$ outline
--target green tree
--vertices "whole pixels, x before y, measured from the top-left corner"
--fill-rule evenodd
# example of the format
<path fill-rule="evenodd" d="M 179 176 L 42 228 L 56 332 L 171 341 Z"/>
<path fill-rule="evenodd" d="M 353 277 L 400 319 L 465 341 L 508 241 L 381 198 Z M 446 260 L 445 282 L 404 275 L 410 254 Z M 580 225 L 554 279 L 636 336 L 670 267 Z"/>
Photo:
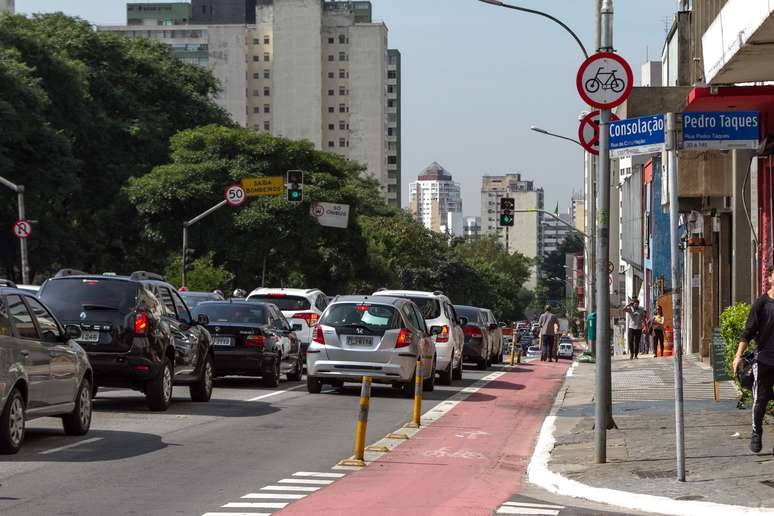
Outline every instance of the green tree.
<path fill-rule="evenodd" d="M 234 276 L 222 267 L 214 264 L 214 260 L 213 253 L 209 253 L 196 259 L 192 262 L 192 268 L 187 275 L 187 287 L 193 291 L 205 291 L 209 292 L 218 289 L 222 291 L 230 290 L 233 283 Z M 181 285 L 180 281 L 182 274 L 182 257 L 178 256 L 174 256 L 169 259 L 169 263 L 164 271 L 165 276 L 170 283 L 178 289 Z"/>

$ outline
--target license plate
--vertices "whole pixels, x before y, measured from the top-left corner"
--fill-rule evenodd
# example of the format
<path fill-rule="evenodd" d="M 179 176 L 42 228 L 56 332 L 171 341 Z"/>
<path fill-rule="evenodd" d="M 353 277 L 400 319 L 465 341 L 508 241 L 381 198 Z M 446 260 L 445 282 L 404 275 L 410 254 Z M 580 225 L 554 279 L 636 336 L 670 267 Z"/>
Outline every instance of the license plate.
<path fill-rule="evenodd" d="M 233 346 L 233 339 L 230 337 L 215 337 L 213 341 L 213 345 L 216 346 L 224 346 L 229 347 Z"/>
<path fill-rule="evenodd" d="M 97 331 L 91 331 L 83 330 L 81 336 L 78 341 L 82 342 L 91 343 L 96 343 L 99 341 L 100 333 Z"/>
<path fill-rule="evenodd" d="M 372 346 L 372 338 L 368 337 L 350 336 L 347 341 L 348 344 L 356 346 Z"/>

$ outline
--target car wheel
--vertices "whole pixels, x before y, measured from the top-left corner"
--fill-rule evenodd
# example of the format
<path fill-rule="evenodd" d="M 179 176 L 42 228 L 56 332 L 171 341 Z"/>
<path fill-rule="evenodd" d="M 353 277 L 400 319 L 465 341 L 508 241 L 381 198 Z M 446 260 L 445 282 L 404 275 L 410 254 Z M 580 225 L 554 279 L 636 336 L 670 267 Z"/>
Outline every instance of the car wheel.
<path fill-rule="evenodd" d="M 14 388 L 7 400 L 6 405 L 0 417 L 0 453 L 5 454 L 14 454 L 18 452 L 24 439 L 25 431 L 25 405 L 24 400 L 20 392 Z"/>
<path fill-rule="evenodd" d="M 203 365 L 201 378 L 195 383 L 189 386 L 189 390 L 192 401 L 197 402 L 208 402 L 211 398 L 213 387 L 214 370 L 212 356 L 207 354 Z"/>
<path fill-rule="evenodd" d="M 319 379 L 312 376 L 307 375 L 307 388 L 309 393 L 314 394 L 319 394 L 322 389 L 322 381 Z"/>
<path fill-rule="evenodd" d="M 165 356 L 159 375 L 155 378 L 147 382 L 146 393 L 147 403 L 151 411 L 165 411 L 169 408 L 172 399 L 173 381 L 173 372 L 171 362 Z"/>
<path fill-rule="evenodd" d="M 453 377 L 454 367 L 453 368 L 454 360 L 454 355 L 452 355 L 450 363 L 445 371 L 440 372 L 439 377 L 439 383 L 446 386 L 451 385 Z"/>
<path fill-rule="evenodd" d="M 278 356 L 273 362 L 271 370 L 268 372 L 264 372 L 262 379 L 262 384 L 266 387 L 272 387 L 270 388 L 278 387 L 280 380 L 280 364 L 281 360 Z"/>
<path fill-rule="evenodd" d="M 463 372 L 463 361 L 461 357 L 458 365 L 453 371 L 452 379 L 455 380 L 462 380 Z"/>
<path fill-rule="evenodd" d="M 487 359 L 483 357 L 482 357 L 477 360 L 477 366 L 479 370 L 484 371 L 488 369 Z"/>
<path fill-rule="evenodd" d="M 302 379 L 303 371 L 303 366 L 300 357 L 296 360 L 296 366 L 293 372 L 288 373 L 287 376 L 288 381 L 299 381 Z"/>
<path fill-rule="evenodd" d="M 62 421 L 64 430 L 67 435 L 74 436 L 85 435 L 89 430 L 92 417 L 92 390 L 89 379 L 84 379 L 77 393 L 75 401 L 75 406 L 72 412 L 62 417 Z"/>

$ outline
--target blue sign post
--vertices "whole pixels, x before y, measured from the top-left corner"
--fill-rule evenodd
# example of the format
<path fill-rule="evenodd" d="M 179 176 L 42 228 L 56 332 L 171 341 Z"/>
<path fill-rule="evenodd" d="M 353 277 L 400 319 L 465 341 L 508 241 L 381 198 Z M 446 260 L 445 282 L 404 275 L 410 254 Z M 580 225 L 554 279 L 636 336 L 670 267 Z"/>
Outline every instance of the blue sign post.
<path fill-rule="evenodd" d="M 683 114 L 683 149 L 708 150 L 755 149 L 759 146 L 760 128 L 759 113 L 755 112 L 696 112 Z"/>
<path fill-rule="evenodd" d="M 663 114 L 622 120 L 610 123 L 610 152 L 611 158 L 621 158 L 635 155 L 662 152 L 665 148 L 665 120 Z"/>

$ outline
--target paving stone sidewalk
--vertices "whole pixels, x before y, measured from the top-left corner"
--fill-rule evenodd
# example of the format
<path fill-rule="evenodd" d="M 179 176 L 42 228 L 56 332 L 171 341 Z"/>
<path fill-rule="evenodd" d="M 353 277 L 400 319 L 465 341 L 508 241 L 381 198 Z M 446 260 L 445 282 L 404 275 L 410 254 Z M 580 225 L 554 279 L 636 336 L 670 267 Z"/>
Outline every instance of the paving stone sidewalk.
<path fill-rule="evenodd" d="M 676 500 L 693 500 L 760 508 L 774 507 L 774 425 L 767 421 L 764 433 L 764 451 L 755 455 L 748 450 L 752 411 L 737 409 L 736 390 L 731 382 L 721 383 L 721 402 L 713 399 L 712 371 L 691 356 L 684 358 L 685 394 L 686 482 L 676 482 L 673 357 L 641 357 L 636 360 L 615 356 L 612 363 L 613 413 L 618 429 L 608 431 L 608 464 L 594 464 L 594 364 L 579 364 L 566 384 L 566 392 L 557 416 L 555 436 L 556 442 L 549 465 L 552 471 L 587 485 L 672 498 Z"/>

